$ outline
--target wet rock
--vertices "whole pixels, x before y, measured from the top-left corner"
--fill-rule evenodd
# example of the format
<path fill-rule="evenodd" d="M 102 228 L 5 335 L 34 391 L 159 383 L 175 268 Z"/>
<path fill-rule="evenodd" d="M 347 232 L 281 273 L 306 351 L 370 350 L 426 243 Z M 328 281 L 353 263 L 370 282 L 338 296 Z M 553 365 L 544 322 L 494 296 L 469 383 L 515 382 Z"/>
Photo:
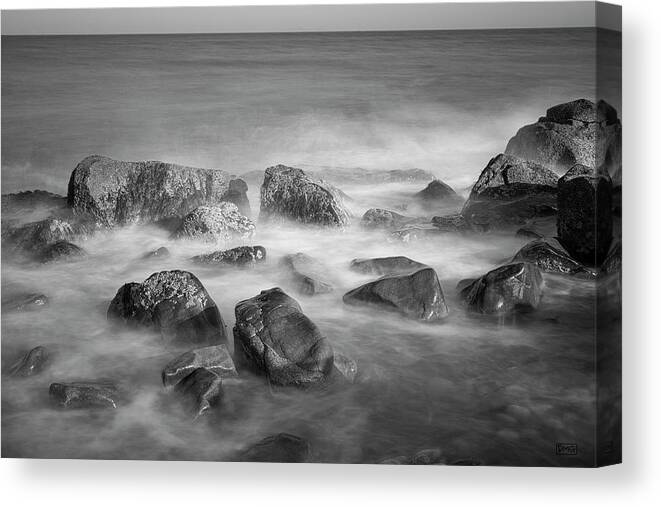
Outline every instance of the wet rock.
<path fill-rule="evenodd" d="M 559 180 L 558 189 L 558 216 L 557 223 L 558 239 L 571 255 L 580 262 L 594 266 L 599 266 L 605 258 L 612 241 L 612 192 L 610 176 L 583 165 L 575 165 Z"/>
<path fill-rule="evenodd" d="M 159 331 L 166 340 L 184 343 L 201 343 L 213 345 L 227 342 L 227 338 L 225 324 L 216 305 L 200 281 L 190 272 L 175 270 L 155 273 L 141 283 L 131 282 L 121 287 L 109 306 L 107 314 L 109 320 L 122 323 L 127 326 L 148 327 Z"/>
<path fill-rule="evenodd" d="M 334 369 L 346 380 L 351 383 L 354 383 L 358 373 L 358 367 L 356 362 L 351 358 L 343 354 L 335 352 L 334 355 Z"/>
<path fill-rule="evenodd" d="M 266 249 L 261 246 L 242 246 L 231 249 L 218 251 L 193 257 L 192 261 L 197 263 L 204 264 L 232 265 L 237 266 L 253 266 L 260 262 L 263 262 L 266 258 Z"/>
<path fill-rule="evenodd" d="M 350 269 L 362 273 L 382 276 L 383 275 L 409 273 L 413 271 L 427 267 L 426 265 L 413 260 L 404 256 L 392 256 L 392 257 L 361 259 L 355 259 L 351 261 Z"/>
<path fill-rule="evenodd" d="M 173 235 L 174 238 L 190 238 L 211 243 L 226 242 L 235 239 L 249 239 L 254 235 L 255 225 L 251 220 L 241 214 L 235 204 L 224 202 L 212 207 L 206 206 L 198 207 L 185 216 L 180 226 Z"/>
<path fill-rule="evenodd" d="M 620 240 L 614 240 L 612 245 L 606 258 L 602 264 L 601 269 L 602 273 L 606 274 L 610 274 L 614 273 L 621 272 L 622 266 L 622 245 Z"/>
<path fill-rule="evenodd" d="M 303 253 L 299 253 L 287 255 L 281 259 L 280 264 L 287 272 L 297 291 L 302 294 L 311 296 L 317 294 L 329 293 L 334 290 L 333 284 L 328 279 L 328 268 L 321 262 Z"/>
<path fill-rule="evenodd" d="M 42 309 L 49 305 L 49 299 L 46 295 L 38 293 L 32 293 L 28 294 L 21 294 L 8 299 L 2 302 L 2 311 L 33 311 Z"/>
<path fill-rule="evenodd" d="M 426 321 L 436 321 L 445 318 L 448 312 L 441 286 L 435 271 L 431 268 L 426 267 L 407 274 L 388 275 L 363 285 L 346 293 L 343 298 L 344 304 L 355 305 L 374 305 L 385 310 L 398 312 L 410 318 Z"/>
<path fill-rule="evenodd" d="M 3 231 L 3 247 L 5 242 L 9 244 L 16 250 L 37 254 L 48 245 L 60 241 L 73 239 L 75 235 L 74 229 L 69 221 L 53 217 L 51 217 L 35 222 L 31 222 L 18 227 L 9 227 Z"/>
<path fill-rule="evenodd" d="M 470 309 L 477 312 L 487 314 L 497 314 L 502 315 L 517 311 L 524 311 L 535 309 L 539 304 L 542 293 L 542 276 L 538 267 L 532 264 L 519 262 L 505 265 L 491 271 L 476 280 L 461 291 L 461 295 L 466 301 Z"/>
<path fill-rule="evenodd" d="M 265 438 L 242 453 L 240 457 L 240 461 L 249 462 L 299 463 L 305 463 L 310 457 L 311 451 L 311 447 L 308 441 L 297 436 L 285 433 L 280 433 Z"/>
<path fill-rule="evenodd" d="M 349 222 L 350 214 L 343 204 L 342 199 L 337 189 L 328 184 L 321 181 L 315 181 L 299 169 L 279 165 L 266 169 L 260 194 L 261 202 L 259 221 L 276 221 L 289 220 L 309 224 L 327 226 L 346 226 Z"/>
<path fill-rule="evenodd" d="M 621 125 L 615 109 L 604 101 L 600 101 L 595 104 L 587 99 L 580 99 L 575 101 L 555 106 L 547 110 L 546 115 L 533 124 L 522 127 L 509 142 L 506 149 L 506 153 L 524 158 L 546 166 L 560 173 L 564 173 L 576 164 L 581 164 L 593 167 L 603 167 L 612 176 L 621 170 Z"/>
<path fill-rule="evenodd" d="M 425 449 L 418 452 L 411 458 L 411 464 L 416 465 L 431 465 L 444 464 L 443 454 L 441 450 L 436 448 L 431 449 Z"/>
<path fill-rule="evenodd" d="M 48 359 L 48 354 L 46 348 L 42 346 L 38 346 L 32 349 L 10 368 L 10 375 L 20 377 L 25 377 L 34 375 L 42 371 L 47 363 Z"/>
<path fill-rule="evenodd" d="M 213 206 L 232 199 L 242 206 L 243 199 L 238 197 L 240 184 L 231 184 L 232 178 L 227 172 L 220 170 L 194 168 L 156 161 L 138 162 L 124 162 L 93 154 L 81 161 L 71 174 L 67 198 L 69 206 L 77 213 L 88 212 L 101 223 L 108 226 L 139 222 L 155 222 L 171 216 L 184 216 L 199 206 Z"/>
<path fill-rule="evenodd" d="M 329 343 L 317 327 L 303 312 L 298 303 L 279 288 L 273 288 L 262 292 L 255 297 L 239 302 L 235 307 L 236 323 L 234 330 L 235 354 L 245 360 L 250 367 L 268 377 L 270 382 L 282 385 L 298 385 L 315 383 L 325 380 L 332 370 L 333 364 L 333 351 Z"/>
<path fill-rule="evenodd" d="M 451 214 L 453 215 L 439 216 L 434 216 L 431 221 L 432 225 L 441 232 L 460 233 L 466 232 L 471 230 L 471 226 L 464 216 L 461 214 Z"/>
<path fill-rule="evenodd" d="M 175 385 L 175 391 L 184 397 L 187 401 L 191 411 L 196 418 L 205 414 L 210 410 L 220 405 L 223 395 L 222 382 L 222 378 L 215 373 L 205 368 L 197 368 Z"/>
<path fill-rule="evenodd" d="M 88 254 L 82 248 L 72 243 L 65 240 L 61 240 L 47 246 L 40 252 L 39 257 L 40 262 L 47 263 L 57 261 L 62 259 L 66 259 L 70 260 L 86 256 Z"/>
<path fill-rule="evenodd" d="M 588 277 L 593 277 L 595 272 L 572 258 L 562 246 L 555 238 L 536 239 L 535 240 L 523 246 L 514 256 L 511 262 L 528 262 L 534 264 L 545 272 L 558 273 L 570 275 L 578 275 Z"/>
<path fill-rule="evenodd" d="M 165 247 L 159 247 L 158 249 L 151 251 L 145 253 L 141 258 L 145 260 L 150 259 L 156 259 L 154 258 L 162 259 L 169 258 L 171 254 L 169 250 Z"/>
<path fill-rule="evenodd" d="M 111 381 L 80 381 L 82 382 L 60 383 L 51 383 L 49 390 L 49 395 L 52 401 L 62 408 L 72 409 L 81 408 L 117 408 L 119 401 L 119 391 L 115 383 Z"/>
<path fill-rule="evenodd" d="M 543 237 L 543 235 L 533 230 L 526 228 L 521 228 L 516 231 L 516 237 L 524 238 L 539 239 Z"/>
<path fill-rule="evenodd" d="M 187 352 L 175 358 L 166 365 L 162 372 L 162 381 L 165 387 L 174 385 L 198 368 L 203 368 L 211 372 L 222 378 L 233 377 L 238 376 L 234 363 L 226 345 L 211 346 L 195 349 Z"/>
<path fill-rule="evenodd" d="M 361 227 L 368 229 L 396 229 L 401 227 L 412 220 L 405 216 L 390 210 L 376 208 L 372 208 L 365 212 L 361 220 Z"/>
<path fill-rule="evenodd" d="M 435 179 L 428 184 L 426 188 L 414 195 L 415 200 L 425 207 L 436 207 L 443 204 L 448 205 L 463 203 L 463 199 L 448 185 L 440 180 Z"/>

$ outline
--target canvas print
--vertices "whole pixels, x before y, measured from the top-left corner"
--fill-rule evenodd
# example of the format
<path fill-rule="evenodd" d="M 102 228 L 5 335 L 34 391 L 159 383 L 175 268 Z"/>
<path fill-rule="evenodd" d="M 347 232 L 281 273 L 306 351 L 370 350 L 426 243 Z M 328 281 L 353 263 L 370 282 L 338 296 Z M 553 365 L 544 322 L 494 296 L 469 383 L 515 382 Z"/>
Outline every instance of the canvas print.
<path fill-rule="evenodd" d="M 577 28 L 471 30 L 31 36 L 2 35 L 2 457 L 47 458 L 305 462 L 309 463 L 592 467 L 621 460 L 621 392 L 620 387 L 622 156 L 621 33 L 592 26 Z"/>

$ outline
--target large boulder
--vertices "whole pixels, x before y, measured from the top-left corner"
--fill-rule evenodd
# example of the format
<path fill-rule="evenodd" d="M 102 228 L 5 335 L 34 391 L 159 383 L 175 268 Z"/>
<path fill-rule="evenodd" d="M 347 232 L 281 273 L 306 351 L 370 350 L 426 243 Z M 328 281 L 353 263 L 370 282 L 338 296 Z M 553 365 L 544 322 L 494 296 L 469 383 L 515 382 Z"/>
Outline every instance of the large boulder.
<path fill-rule="evenodd" d="M 392 256 L 392 257 L 357 259 L 353 259 L 350 264 L 350 269 L 361 273 L 381 276 L 383 275 L 409 273 L 413 271 L 427 267 L 426 265 L 413 260 L 404 256 Z"/>
<path fill-rule="evenodd" d="M 396 229 L 401 227 L 412 221 L 412 219 L 390 210 L 375 208 L 371 208 L 364 213 L 360 223 L 363 228 L 368 229 Z"/>
<path fill-rule="evenodd" d="M 427 187 L 414 195 L 414 199 L 426 208 L 433 208 L 444 205 L 456 205 L 462 203 L 463 199 L 448 185 L 440 180 L 435 179 L 428 184 Z"/>
<path fill-rule="evenodd" d="M 165 339 L 169 341 L 188 343 L 199 343 L 213 345 L 227 342 L 226 327 L 218 308 L 200 281 L 190 272 L 175 270 L 155 273 L 141 283 L 131 282 L 121 287 L 110 304 L 107 313 L 109 320 L 133 327 L 145 327 L 158 330 Z"/>
<path fill-rule="evenodd" d="M 258 263 L 263 262 L 266 258 L 266 249 L 261 246 L 241 246 L 226 250 L 216 251 L 208 254 L 204 254 L 192 257 L 192 261 L 199 264 L 238 266 L 246 267 L 247 266 L 253 266 Z"/>
<path fill-rule="evenodd" d="M 528 262 L 534 264 L 545 272 L 557 273 L 571 275 L 578 275 L 584 277 L 593 277 L 595 273 L 584 265 L 572 258 L 560 243 L 554 238 L 545 238 L 531 241 L 522 247 L 514 256 L 511 262 Z"/>
<path fill-rule="evenodd" d="M 124 162 L 93 154 L 81 161 L 73 171 L 70 178 L 67 198 L 69 205 L 76 213 L 86 212 L 91 214 L 101 223 L 108 226 L 139 222 L 154 222 L 173 216 L 184 216 L 201 205 L 214 206 L 223 201 L 232 201 L 249 213 L 249 208 L 245 209 L 245 192 L 240 192 L 241 184 L 231 184 L 233 177 L 223 170 L 193 168 L 158 161 L 136 162 Z"/>
<path fill-rule="evenodd" d="M 289 220 L 307 224 L 327 226 L 346 226 L 349 222 L 350 214 L 344 205 L 339 191 L 330 185 L 319 180 L 312 179 L 300 169 L 278 165 L 266 169 L 260 194 L 261 202 L 259 221 L 276 221 Z"/>
<path fill-rule="evenodd" d="M 173 359 L 166 365 L 162 371 L 162 382 L 166 387 L 175 385 L 185 377 L 189 375 L 195 370 L 199 368 L 203 368 L 213 373 L 222 378 L 229 377 L 237 377 L 237 372 L 234 363 L 226 345 L 223 344 L 190 350 Z"/>
<path fill-rule="evenodd" d="M 621 171 L 621 125 L 615 109 L 604 101 L 594 103 L 583 98 L 572 102 L 557 105 L 547 110 L 546 115 L 533 124 L 522 127 L 506 146 L 506 153 L 536 162 L 552 169 L 561 174 L 578 164 L 594 167 L 603 167 L 612 177 Z"/>
<path fill-rule="evenodd" d="M 306 462 L 309 458 L 311 453 L 311 448 L 308 441 L 300 437 L 285 433 L 280 433 L 265 438 L 242 452 L 239 459 L 245 462 L 298 463 Z"/>
<path fill-rule="evenodd" d="M 92 381 L 81 381 L 66 383 L 53 383 L 50 385 L 49 392 L 50 399 L 58 406 L 62 408 L 72 409 L 83 408 L 117 408 L 119 403 L 120 393 L 118 387 L 114 382 L 105 380 L 99 381 L 94 380 Z"/>
<path fill-rule="evenodd" d="M 256 296 L 238 303 L 235 308 L 236 322 L 234 329 L 234 352 L 256 371 L 267 376 L 270 382 L 281 385 L 303 385 L 324 381 L 333 369 L 333 351 L 328 341 L 313 322 L 304 314 L 298 303 L 279 288 L 273 288 L 262 292 Z"/>
<path fill-rule="evenodd" d="M 346 293 L 343 298 L 344 303 L 351 305 L 371 305 L 385 310 L 398 312 L 410 318 L 425 321 L 438 321 L 448 316 L 448 310 L 437 274 L 432 268 L 425 267 L 406 274 L 387 275 L 361 286 Z"/>
<path fill-rule="evenodd" d="M 612 241 L 613 222 L 612 217 L 612 189 L 611 180 L 608 174 L 598 171 L 586 166 L 577 164 L 570 169 L 558 182 L 558 206 L 557 229 L 559 240 L 567 250 L 575 259 L 592 266 L 599 266 L 606 256 Z"/>
<path fill-rule="evenodd" d="M 537 308 L 541 298 L 543 280 L 539 268 L 531 263 L 519 262 L 502 266 L 489 272 L 466 286 L 461 291 L 462 298 L 467 302 L 469 309 L 478 313 L 502 315 L 518 311 L 525 311 Z"/>
<path fill-rule="evenodd" d="M 38 259 L 43 263 L 47 263 L 65 259 L 68 260 L 73 260 L 77 258 L 85 257 L 87 254 L 84 249 L 66 240 L 61 240 L 46 246 L 38 253 Z"/>
<path fill-rule="evenodd" d="M 250 239 L 254 235 L 255 225 L 251 220 L 240 213 L 236 205 L 232 203 L 224 202 L 214 206 L 200 206 L 186 215 L 178 229 L 173 234 L 173 238 L 190 238 L 211 243 L 227 242 L 236 239 Z"/>
<path fill-rule="evenodd" d="M 327 277 L 328 267 L 316 259 L 302 252 L 297 252 L 299 253 L 286 255 L 281 259 L 280 264 L 287 274 L 297 292 L 310 296 L 332 292 L 334 288 L 332 283 Z"/>
<path fill-rule="evenodd" d="M 20 377 L 25 377 L 34 375 L 42 371 L 47 363 L 49 358 L 48 350 L 42 346 L 37 346 L 27 353 L 9 369 L 10 375 Z"/>
<path fill-rule="evenodd" d="M 186 401 L 195 419 L 207 413 L 212 409 L 220 405 L 223 395 L 222 378 L 215 373 L 205 368 L 197 368 L 175 385 L 175 392 L 179 393 Z"/>

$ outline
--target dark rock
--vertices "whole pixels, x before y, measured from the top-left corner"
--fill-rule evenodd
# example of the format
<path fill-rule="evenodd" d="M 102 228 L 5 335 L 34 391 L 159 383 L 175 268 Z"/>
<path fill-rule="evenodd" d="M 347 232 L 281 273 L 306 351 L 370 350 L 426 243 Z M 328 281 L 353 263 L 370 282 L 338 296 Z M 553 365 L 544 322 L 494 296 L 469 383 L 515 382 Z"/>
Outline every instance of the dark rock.
<path fill-rule="evenodd" d="M 10 227 L 3 231 L 3 247 L 5 242 L 9 243 L 17 250 L 38 254 L 42 250 L 48 245 L 60 241 L 73 239 L 75 235 L 74 229 L 69 221 L 53 217 L 50 217 L 40 221 L 28 223 L 16 228 Z"/>
<path fill-rule="evenodd" d="M 29 294 L 21 294 L 8 299 L 2 302 L 2 311 L 33 311 L 42 309 L 49 305 L 49 299 L 47 295 L 36 293 Z"/>
<path fill-rule="evenodd" d="M 595 273 L 582 264 L 573 259 L 555 238 L 536 239 L 535 240 L 523 246 L 514 256 L 511 262 L 528 262 L 534 264 L 544 272 L 548 272 L 593 277 Z"/>
<path fill-rule="evenodd" d="M 42 371 L 48 360 L 48 354 L 46 348 L 42 346 L 38 346 L 32 349 L 10 368 L 10 375 L 14 376 L 25 377 L 34 375 Z"/>
<path fill-rule="evenodd" d="M 164 259 L 170 257 L 170 251 L 165 247 L 159 247 L 158 249 L 151 251 L 145 253 L 141 258 L 146 260 L 155 258 Z"/>
<path fill-rule="evenodd" d="M 453 215 L 439 216 L 434 216 L 431 221 L 432 225 L 441 232 L 460 233 L 466 232 L 471 230 L 471 226 L 464 216 L 461 214 L 451 214 Z"/>
<path fill-rule="evenodd" d="M 214 206 L 230 199 L 241 202 L 236 195 L 241 184 L 231 184 L 232 177 L 226 172 L 221 170 L 194 168 L 156 161 L 138 162 L 124 162 L 93 154 L 80 162 L 71 174 L 67 197 L 69 206 L 77 213 L 86 212 L 91 214 L 101 223 L 108 226 L 139 222 L 154 222 L 172 216 L 184 216 L 199 206 Z"/>
<path fill-rule="evenodd" d="M 196 418 L 205 414 L 210 410 L 220 405 L 223 395 L 222 382 L 222 378 L 215 373 L 205 368 L 197 368 L 175 385 L 175 391 L 185 397 L 189 403 L 192 412 Z"/>
<path fill-rule="evenodd" d="M 314 323 L 303 313 L 298 303 L 279 288 L 273 288 L 262 292 L 255 297 L 239 302 L 235 307 L 236 323 L 234 329 L 235 355 L 241 355 L 253 369 L 266 375 L 272 383 L 283 385 L 297 385 L 314 383 L 325 380 L 333 368 L 333 350 Z"/>
<path fill-rule="evenodd" d="M 190 272 L 175 270 L 155 273 L 141 283 L 131 282 L 122 286 L 108 308 L 108 319 L 130 326 L 140 326 L 149 327 L 159 330 L 164 339 L 187 343 L 204 343 L 213 345 L 227 342 L 226 328 L 217 306 L 199 280 Z"/>
<path fill-rule="evenodd" d="M 527 228 L 521 228 L 516 231 L 516 237 L 525 238 L 539 239 L 543 237 L 544 236 L 535 231 Z"/>
<path fill-rule="evenodd" d="M 399 228 L 410 222 L 413 220 L 393 211 L 376 208 L 372 208 L 365 212 L 361 220 L 361 226 L 367 229 L 394 229 Z"/>
<path fill-rule="evenodd" d="M 263 183 L 260 192 L 261 203 L 259 221 L 276 221 L 289 220 L 303 223 L 326 226 L 345 226 L 349 223 L 350 214 L 344 206 L 338 191 L 333 187 L 320 181 L 315 181 L 299 169 L 279 165 L 266 169 Z"/>
<path fill-rule="evenodd" d="M 329 293 L 334 290 L 333 284 L 327 279 L 328 268 L 321 262 L 303 253 L 299 253 L 287 255 L 281 259 L 280 264 L 288 273 L 297 291 L 302 294 L 311 296 L 317 294 Z"/>
<path fill-rule="evenodd" d="M 621 272 L 622 266 L 622 245 L 620 240 L 614 240 L 612 245 L 606 258 L 602 264 L 601 269 L 602 273 L 609 274 Z"/>
<path fill-rule="evenodd" d="M 176 384 L 195 370 L 201 367 L 222 378 L 238 376 L 234 363 L 226 345 L 222 345 L 212 346 L 191 350 L 175 358 L 166 365 L 162 372 L 162 379 L 164 386 L 168 387 Z"/>
<path fill-rule="evenodd" d="M 228 190 L 224 197 L 224 200 L 235 204 L 241 214 L 247 217 L 251 217 L 251 209 L 247 195 L 248 185 L 243 179 L 234 179 L 230 181 Z"/>
<path fill-rule="evenodd" d="M 609 176 L 582 165 L 575 165 L 559 180 L 558 189 L 558 219 L 557 223 L 558 239 L 571 255 L 576 259 L 586 264 L 598 266 L 602 263 L 606 256 L 612 240 L 612 194 L 611 181 Z"/>
<path fill-rule="evenodd" d="M 86 256 L 88 254 L 82 248 L 65 240 L 60 240 L 45 247 L 40 253 L 38 258 L 43 263 L 53 262 L 63 258 L 70 259 L 82 257 Z"/>
<path fill-rule="evenodd" d="M 285 433 L 281 433 L 265 438 L 242 453 L 240 459 L 245 462 L 262 462 L 285 463 L 304 463 L 310 458 L 311 448 L 308 441 L 297 436 Z"/>
<path fill-rule="evenodd" d="M 414 195 L 414 198 L 424 206 L 427 207 L 434 207 L 443 204 L 458 204 L 464 201 L 450 186 L 439 180 L 435 179 L 428 184 L 426 188 Z"/>
<path fill-rule="evenodd" d="M 211 243 L 226 242 L 235 239 L 249 239 L 254 235 L 255 225 L 251 220 L 239 213 L 238 209 L 234 203 L 223 202 L 215 206 L 202 206 L 195 209 L 185 216 L 180 226 L 173 235 L 174 238 L 191 238 Z"/>
<path fill-rule="evenodd" d="M 33 191 L 24 191 L 16 193 L 3 194 L 1 198 L 1 207 L 3 219 L 14 214 L 33 214 L 40 211 L 45 214 L 49 215 L 54 211 L 64 209 L 67 204 L 66 197 L 43 190 L 35 190 Z"/>
<path fill-rule="evenodd" d="M 117 408 L 119 401 L 119 391 L 116 385 L 111 381 L 81 381 L 83 382 L 60 383 L 51 383 L 49 390 L 50 399 L 60 407 L 73 409 L 78 408 Z"/>
<path fill-rule="evenodd" d="M 351 261 L 350 268 L 355 271 L 366 274 L 379 275 L 384 275 L 408 273 L 420 269 L 427 267 L 426 265 L 413 260 L 404 256 L 394 256 L 392 257 L 361 259 L 355 259 Z"/>
<path fill-rule="evenodd" d="M 466 300 L 470 309 L 477 312 L 487 314 L 506 314 L 516 311 L 521 311 L 533 309 L 537 307 L 541 298 L 543 280 L 540 270 L 535 265 L 528 263 L 513 263 L 494 269 L 476 280 L 461 291 L 462 298 Z"/>
<path fill-rule="evenodd" d="M 477 280 L 476 278 L 466 278 L 458 281 L 456 286 L 457 290 L 457 291 L 461 292 Z"/>
<path fill-rule="evenodd" d="M 254 266 L 259 262 L 263 262 L 266 258 L 266 249 L 261 246 L 241 246 L 232 249 L 214 252 L 193 257 L 191 261 L 202 264 L 211 264 L 244 266 Z"/>
<path fill-rule="evenodd" d="M 444 318 L 448 315 L 448 310 L 437 274 L 432 268 L 426 267 L 407 274 L 387 275 L 350 291 L 344 295 L 343 300 L 346 304 L 355 305 L 371 304 L 386 310 L 398 312 L 410 318 L 426 321 L 436 321 Z"/>
<path fill-rule="evenodd" d="M 335 352 L 334 357 L 334 369 L 346 380 L 351 383 L 354 383 L 358 372 L 358 367 L 356 362 L 351 358 L 343 354 Z"/>

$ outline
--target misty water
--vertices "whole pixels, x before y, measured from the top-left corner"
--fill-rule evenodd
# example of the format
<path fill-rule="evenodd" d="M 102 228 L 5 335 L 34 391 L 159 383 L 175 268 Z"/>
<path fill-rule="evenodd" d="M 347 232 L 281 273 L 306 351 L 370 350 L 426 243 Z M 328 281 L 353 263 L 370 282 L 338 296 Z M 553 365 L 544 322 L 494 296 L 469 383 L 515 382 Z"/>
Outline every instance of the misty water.
<path fill-rule="evenodd" d="M 415 210 L 412 197 L 425 183 L 367 184 L 338 185 L 352 200 L 353 223 L 344 230 L 259 225 L 253 243 L 267 248 L 267 260 L 252 270 L 194 266 L 188 258 L 214 249 L 199 242 L 170 240 L 167 232 L 151 226 L 131 226 L 97 234 L 79 243 L 90 255 L 70 263 L 39 264 L 2 260 L 2 299 L 24 291 L 49 294 L 50 306 L 38 312 L 2 312 L 2 456 L 137 459 L 232 460 L 240 450 L 270 434 L 287 431 L 310 440 L 315 462 L 371 463 L 439 446 L 449 460 L 472 458 L 486 464 L 583 465 L 591 462 L 594 422 L 594 282 L 544 274 L 544 297 L 537 311 L 506 320 L 467 313 L 455 289 L 459 279 L 478 276 L 509 259 L 525 241 L 510 234 L 438 235 L 412 243 L 389 241 L 384 233 L 361 230 L 358 219 L 367 208 L 403 206 L 429 218 L 453 209 Z M 382 169 L 424 168 L 465 193 L 490 158 L 501 151 L 519 127 L 535 121 L 549 105 L 594 95 L 594 31 L 588 30 L 399 33 L 395 34 L 341 34 L 2 38 L 2 192 L 39 188 L 65 194 L 69 174 L 79 160 L 93 152 L 125 160 L 156 159 L 196 166 L 222 168 L 238 175 L 280 163 L 323 171 L 324 166 Z M 274 388 L 249 373 L 226 383 L 225 399 L 219 412 L 195 422 L 160 382 L 161 367 L 181 352 L 148 332 L 119 332 L 106 323 L 107 305 L 121 285 L 166 269 L 190 269 L 205 285 L 231 331 L 236 302 L 278 285 L 294 296 L 336 349 L 358 361 L 359 380 L 353 385 L 321 389 Z M 439 276 L 451 314 L 440 324 L 423 324 L 388 313 L 343 305 L 341 295 L 371 278 L 348 270 L 352 258 L 403 255 L 432 266 Z M 120 382 L 124 401 L 117 410 L 57 410 L 47 402 L 50 382 L 107 377 Z M 309 297 L 296 294 L 276 265 L 281 255 L 303 251 L 327 264 L 335 292 Z M 55 351 L 45 372 L 26 379 L 7 378 L 7 369 L 21 354 L 39 344 Z M 578 442 L 580 454 L 571 458 L 555 456 L 555 442 Z M 140 260 L 145 252 L 164 245 L 173 253 L 169 259 Z M 255 220 L 259 205 L 259 181 L 249 181 L 249 195 Z"/>

